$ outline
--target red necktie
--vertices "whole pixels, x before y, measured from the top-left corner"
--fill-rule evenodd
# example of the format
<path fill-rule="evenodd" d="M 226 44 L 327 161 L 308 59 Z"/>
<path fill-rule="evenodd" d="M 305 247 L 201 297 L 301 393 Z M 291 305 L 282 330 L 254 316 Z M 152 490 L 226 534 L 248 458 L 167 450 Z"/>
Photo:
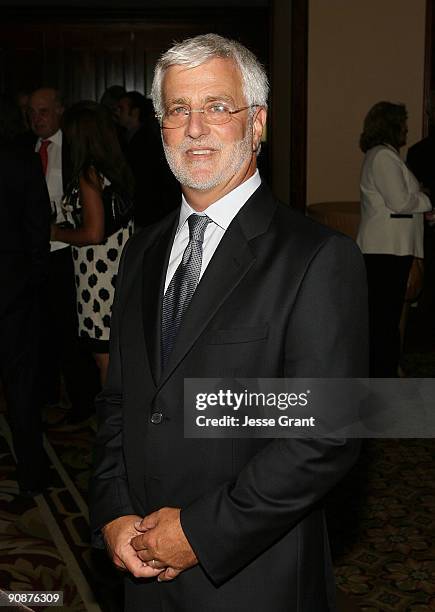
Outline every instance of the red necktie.
<path fill-rule="evenodd" d="M 47 139 L 48 140 L 42 140 L 40 146 L 39 153 L 41 160 L 41 161 L 44 174 L 45 176 L 47 172 L 48 160 L 48 147 L 51 143 L 51 141 Z"/>

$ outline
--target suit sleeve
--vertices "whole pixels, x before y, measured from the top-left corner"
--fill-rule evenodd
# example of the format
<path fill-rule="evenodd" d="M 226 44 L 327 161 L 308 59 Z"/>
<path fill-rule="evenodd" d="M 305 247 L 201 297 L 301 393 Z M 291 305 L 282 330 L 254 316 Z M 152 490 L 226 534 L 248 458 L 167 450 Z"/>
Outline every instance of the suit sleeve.
<path fill-rule="evenodd" d="M 30 282 L 33 289 L 39 289 L 46 279 L 48 271 L 48 260 L 50 248 L 49 240 L 50 234 L 50 202 L 45 179 L 41 170 L 39 157 L 33 154 L 28 158 L 27 171 L 23 177 L 23 198 L 24 202 L 23 211 L 23 223 L 31 258 Z"/>
<path fill-rule="evenodd" d="M 322 439 L 278 439 L 265 446 L 245 467 L 236 479 L 182 510 L 181 519 L 183 529 L 202 566 L 215 584 L 221 584 L 230 578 L 286 534 L 314 508 L 348 471 L 358 457 L 359 445 L 357 441 Z M 367 302 L 364 264 L 359 250 L 348 238 L 331 236 L 318 251 L 311 261 L 300 287 L 296 301 L 289 318 L 284 359 L 284 377 L 361 377 L 367 374 Z"/>
<path fill-rule="evenodd" d="M 110 359 L 106 384 L 96 401 L 98 423 L 98 427 L 94 450 L 94 467 L 90 490 L 90 520 L 93 545 L 97 547 L 103 547 L 103 542 L 100 530 L 104 525 L 118 517 L 135 513 L 129 498 L 128 485 L 122 450 L 122 427 L 123 423 L 122 398 L 122 373 L 120 353 L 119 326 L 125 264 L 129 243 L 127 243 L 122 255 L 118 275 L 114 302 L 112 312 L 110 342 Z"/>

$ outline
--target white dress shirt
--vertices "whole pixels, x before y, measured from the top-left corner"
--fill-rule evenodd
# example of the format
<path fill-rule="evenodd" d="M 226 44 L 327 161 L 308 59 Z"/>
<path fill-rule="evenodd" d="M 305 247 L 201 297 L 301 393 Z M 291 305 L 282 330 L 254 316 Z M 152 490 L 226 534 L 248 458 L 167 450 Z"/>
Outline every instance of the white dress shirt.
<path fill-rule="evenodd" d="M 203 254 L 200 276 L 200 280 L 228 227 L 238 212 L 261 184 L 261 179 L 257 169 L 254 175 L 226 195 L 212 204 L 201 213 L 197 213 L 187 202 L 183 194 L 178 226 L 171 251 L 166 277 L 165 286 L 166 291 L 175 272 L 181 261 L 185 249 L 189 241 L 189 226 L 187 222 L 188 217 L 192 214 L 206 215 L 213 221 L 206 226 L 203 245 Z"/>
<path fill-rule="evenodd" d="M 432 209 L 430 200 L 420 189 L 419 183 L 401 159 L 397 151 L 389 145 L 379 145 L 370 149 L 366 154 L 362 169 L 360 187 L 361 219 L 357 238 L 357 242 L 363 253 L 370 254 L 412 255 L 423 259 L 423 238 L 424 226 L 423 213 Z M 401 218 L 396 215 L 410 215 Z"/>
<path fill-rule="evenodd" d="M 66 220 L 62 213 L 61 205 L 64 189 L 62 177 L 62 143 L 63 135 L 60 129 L 48 139 L 50 143 L 47 149 L 48 158 L 48 162 L 46 174 L 46 181 L 52 208 L 56 207 L 57 217 L 51 222 L 60 223 Z M 68 246 L 68 244 L 57 241 L 50 242 L 52 252 Z M 41 145 L 42 139 L 38 138 L 34 151 L 39 152 Z"/>

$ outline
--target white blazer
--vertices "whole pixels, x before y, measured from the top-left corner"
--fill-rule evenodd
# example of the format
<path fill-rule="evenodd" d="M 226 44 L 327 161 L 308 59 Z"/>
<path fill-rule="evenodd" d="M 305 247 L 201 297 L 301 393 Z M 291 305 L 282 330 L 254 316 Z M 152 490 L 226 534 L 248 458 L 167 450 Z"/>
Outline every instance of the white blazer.
<path fill-rule="evenodd" d="M 360 186 L 361 219 L 357 237 L 357 242 L 362 252 L 368 254 L 412 255 L 423 259 L 423 238 L 424 226 L 423 213 L 432 209 L 429 198 L 421 192 L 416 178 L 406 166 L 395 149 L 388 145 L 379 145 L 370 149 L 366 154 L 362 168 Z"/>

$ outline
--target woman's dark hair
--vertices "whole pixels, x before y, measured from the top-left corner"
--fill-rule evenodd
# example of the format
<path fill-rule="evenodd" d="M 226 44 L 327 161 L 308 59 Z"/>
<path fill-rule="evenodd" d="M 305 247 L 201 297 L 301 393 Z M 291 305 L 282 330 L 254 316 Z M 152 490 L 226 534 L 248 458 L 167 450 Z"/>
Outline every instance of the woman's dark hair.
<path fill-rule="evenodd" d="M 122 152 L 116 129 L 109 111 L 104 106 L 92 101 L 82 101 L 73 105 L 63 113 L 63 128 L 71 149 L 73 177 L 83 176 L 90 184 L 94 184 L 93 175 L 93 170 L 102 173 L 117 188 L 131 196 L 134 190 L 133 178 L 129 167 Z"/>
<path fill-rule="evenodd" d="M 0 144 L 10 144 L 14 142 L 17 136 L 23 133 L 25 129 L 22 116 L 21 110 L 18 105 L 9 97 L 2 95 L 0 97 Z"/>
<path fill-rule="evenodd" d="M 407 111 L 405 105 L 401 104 L 395 104 L 385 101 L 381 101 L 374 105 L 369 111 L 364 120 L 363 131 L 360 137 L 359 146 L 364 153 L 373 147 L 382 144 L 388 144 L 398 149 L 403 145 L 403 135 L 402 131 L 407 119 Z"/>

